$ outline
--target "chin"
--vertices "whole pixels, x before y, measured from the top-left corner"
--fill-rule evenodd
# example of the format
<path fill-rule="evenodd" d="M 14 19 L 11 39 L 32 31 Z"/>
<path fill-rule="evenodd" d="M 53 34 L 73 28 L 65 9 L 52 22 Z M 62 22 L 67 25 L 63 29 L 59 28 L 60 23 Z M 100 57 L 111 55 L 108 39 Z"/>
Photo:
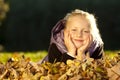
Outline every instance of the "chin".
<path fill-rule="evenodd" d="M 77 47 L 75 48 L 80 48 L 82 45 L 83 44 L 79 45 L 74 45 Z"/>

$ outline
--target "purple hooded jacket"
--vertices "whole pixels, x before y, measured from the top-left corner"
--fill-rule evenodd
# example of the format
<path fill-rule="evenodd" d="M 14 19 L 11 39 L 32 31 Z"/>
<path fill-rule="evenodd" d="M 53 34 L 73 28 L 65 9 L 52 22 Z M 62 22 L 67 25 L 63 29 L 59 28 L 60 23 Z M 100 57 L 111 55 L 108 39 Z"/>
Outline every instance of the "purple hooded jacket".
<path fill-rule="evenodd" d="M 64 38 L 63 30 L 64 28 L 64 24 L 65 24 L 64 20 L 60 20 L 53 28 L 51 32 L 51 39 L 49 48 L 48 53 L 48 54 L 41 62 L 41 63 L 45 61 L 52 62 L 50 63 L 57 62 L 66 62 L 67 59 L 75 59 L 75 58 L 67 54 L 67 50 L 65 46 L 63 38 Z M 86 52 L 89 52 L 90 57 L 96 59 L 100 59 L 102 56 L 104 51 L 103 50 L 103 43 L 100 43 L 100 42 L 96 40 L 98 39 L 94 40 Z"/>

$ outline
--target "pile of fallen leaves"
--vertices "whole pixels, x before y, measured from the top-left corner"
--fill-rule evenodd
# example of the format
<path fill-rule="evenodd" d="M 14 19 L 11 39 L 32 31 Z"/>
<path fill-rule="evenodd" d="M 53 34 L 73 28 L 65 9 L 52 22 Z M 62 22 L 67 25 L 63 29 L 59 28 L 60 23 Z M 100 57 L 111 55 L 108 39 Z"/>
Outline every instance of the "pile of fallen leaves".
<path fill-rule="evenodd" d="M 62 62 L 57 62 L 52 64 L 48 62 L 45 62 L 41 64 L 34 63 L 30 61 L 30 58 L 26 58 L 23 56 L 18 56 L 20 57 L 15 56 L 9 59 L 7 63 L 6 61 L 6 64 L 0 63 L 0 80 L 120 80 L 120 55 L 116 55 L 118 56 L 114 56 L 112 59 L 108 57 L 104 57 L 104 59 L 100 60 L 95 60 L 91 58 L 89 58 L 84 61 L 80 61 L 75 59 L 76 60 L 67 60 L 66 64 Z"/>

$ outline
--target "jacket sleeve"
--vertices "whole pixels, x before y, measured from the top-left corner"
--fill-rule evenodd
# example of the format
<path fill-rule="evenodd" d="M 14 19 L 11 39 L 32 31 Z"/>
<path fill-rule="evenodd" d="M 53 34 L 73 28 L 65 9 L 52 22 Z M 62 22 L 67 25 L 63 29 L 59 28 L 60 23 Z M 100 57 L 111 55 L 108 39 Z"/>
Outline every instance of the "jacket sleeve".
<path fill-rule="evenodd" d="M 98 46 L 92 54 L 91 57 L 95 59 L 101 59 L 102 58 L 104 54 L 103 45 L 99 45 L 101 46 Z"/>
<path fill-rule="evenodd" d="M 48 61 L 52 63 L 57 62 L 66 62 L 67 59 L 74 59 L 74 58 L 70 56 L 66 53 L 61 53 L 58 49 L 55 44 L 51 44 L 49 48 L 48 55 Z"/>

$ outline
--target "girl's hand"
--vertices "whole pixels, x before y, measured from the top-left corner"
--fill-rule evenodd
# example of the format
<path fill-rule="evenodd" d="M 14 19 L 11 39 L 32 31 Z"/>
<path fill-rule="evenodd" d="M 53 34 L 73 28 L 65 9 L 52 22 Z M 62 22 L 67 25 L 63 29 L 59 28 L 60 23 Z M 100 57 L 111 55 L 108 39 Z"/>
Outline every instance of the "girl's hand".
<path fill-rule="evenodd" d="M 85 54 L 84 54 L 86 50 L 90 45 L 92 41 L 92 36 L 90 34 L 90 36 L 78 50 L 77 48 L 77 57 L 79 57 L 81 59 L 85 57 Z"/>
<path fill-rule="evenodd" d="M 64 31 L 64 42 L 67 49 L 68 50 L 68 54 L 72 56 L 73 57 L 77 56 L 76 55 L 76 48 L 72 41 L 70 36 L 69 31 L 65 30 Z"/>

